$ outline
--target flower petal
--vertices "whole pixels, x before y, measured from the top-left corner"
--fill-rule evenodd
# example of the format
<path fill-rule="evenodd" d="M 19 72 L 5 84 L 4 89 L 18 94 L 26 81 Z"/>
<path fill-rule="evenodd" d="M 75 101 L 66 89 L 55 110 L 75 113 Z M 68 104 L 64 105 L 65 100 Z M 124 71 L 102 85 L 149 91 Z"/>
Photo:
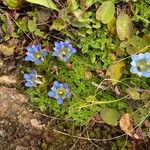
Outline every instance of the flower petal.
<path fill-rule="evenodd" d="M 63 101 L 60 97 L 59 99 L 58 97 L 57 102 L 59 105 L 63 103 Z"/>
<path fill-rule="evenodd" d="M 68 57 L 67 56 L 63 56 L 59 58 L 62 58 L 60 59 L 66 62 L 68 59 Z"/>
<path fill-rule="evenodd" d="M 130 69 L 130 72 L 133 73 L 137 73 L 138 71 L 137 67 L 132 66 Z"/>
<path fill-rule="evenodd" d="M 144 73 L 143 71 L 143 76 L 148 77 L 150 77 L 150 71 L 145 71 Z"/>
<path fill-rule="evenodd" d="M 28 82 L 25 83 L 25 86 L 28 87 L 32 87 L 33 85 L 33 83 L 28 81 Z"/>
<path fill-rule="evenodd" d="M 33 69 L 31 73 L 32 78 L 33 76 L 37 76 L 37 74 L 36 70 Z"/>
<path fill-rule="evenodd" d="M 41 61 L 42 60 L 36 59 L 38 60 L 34 60 L 34 63 L 37 65 L 39 65 Z"/>
<path fill-rule="evenodd" d="M 55 42 L 54 44 L 56 48 L 60 49 L 62 46 L 59 42 Z"/>
<path fill-rule="evenodd" d="M 37 44 L 39 45 L 36 45 L 36 49 L 39 50 L 41 50 L 41 44 Z"/>
<path fill-rule="evenodd" d="M 42 53 L 43 56 L 45 57 L 47 55 L 47 51 L 43 50 Z"/>
<path fill-rule="evenodd" d="M 28 80 L 32 79 L 32 75 L 30 74 L 24 74 L 23 78 L 26 80 Z"/>
<path fill-rule="evenodd" d="M 66 98 L 68 98 L 72 95 L 71 94 L 69 91 L 66 95 Z"/>
<path fill-rule="evenodd" d="M 76 53 L 76 49 L 72 48 L 70 49 L 71 51 L 70 52 L 72 53 Z"/>
<path fill-rule="evenodd" d="M 53 56 L 58 56 L 60 54 L 58 52 L 54 51 L 52 55 Z"/>
<path fill-rule="evenodd" d="M 130 64 L 135 67 L 137 66 L 135 61 L 132 61 Z"/>
<path fill-rule="evenodd" d="M 59 82 L 58 81 L 54 81 L 53 86 L 55 88 L 59 88 L 60 86 Z"/>
<path fill-rule="evenodd" d="M 144 59 L 144 54 L 140 53 L 138 54 L 139 60 Z"/>
<path fill-rule="evenodd" d="M 35 50 L 32 46 L 28 46 L 27 48 L 28 52 L 33 53 L 35 52 Z"/>
<path fill-rule="evenodd" d="M 49 93 L 48 91 L 48 96 L 50 97 L 54 97 L 55 96 L 55 92 L 54 91 L 50 91 Z"/>
<path fill-rule="evenodd" d="M 65 89 L 68 89 L 68 84 L 66 83 L 64 83 L 63 86 Z"/>
<path fill-rule="evenodd" d="M 133 61 L 137 62 L 139 59 L 138 55 L 132 55 L 131 57 Z"/>
<path fill-rule="evenodd" d="M 68 47 L 70 43 L 69 39 L 68 41 L 67 39 L 64 43 L 63 41 L 63 45 L 66 47 Z"/>
<path fill-rule="evenodd" d="M 137 72 L 136 74 L 141 77 L 142 75 L 143 77 L 143 72 Z"/>
<path fill-rule="evenodd" d="M 146 52 L 144 58 L 148 61 L 150 61 L 150 53 L 148 52 Z"/>
<path fill-rule="evenodd" d="M 32 61 L 33 59 L 34 58 L 30 55 L 28 55 L 25 57 L 25 61 Z"/>

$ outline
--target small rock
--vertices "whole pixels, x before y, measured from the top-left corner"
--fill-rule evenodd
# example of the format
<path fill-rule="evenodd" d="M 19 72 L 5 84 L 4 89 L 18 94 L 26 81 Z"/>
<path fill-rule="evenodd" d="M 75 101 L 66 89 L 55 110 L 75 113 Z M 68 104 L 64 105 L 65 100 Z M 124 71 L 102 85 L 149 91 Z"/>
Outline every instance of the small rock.
<path fill-rule="evenodd" d="M 31 125 L 36 128 L 39 129 L 41 129 L 42 131 L 43 127 L 45 127 L 45 124 L 42 124 L 41 126 L 41 122 L 36 119 L 31 119 Z"/>
<path fill-rule="evenodd" d="M 21 146 L 16 146 L 16 150 L 28 150 L 28 148 Z"/>

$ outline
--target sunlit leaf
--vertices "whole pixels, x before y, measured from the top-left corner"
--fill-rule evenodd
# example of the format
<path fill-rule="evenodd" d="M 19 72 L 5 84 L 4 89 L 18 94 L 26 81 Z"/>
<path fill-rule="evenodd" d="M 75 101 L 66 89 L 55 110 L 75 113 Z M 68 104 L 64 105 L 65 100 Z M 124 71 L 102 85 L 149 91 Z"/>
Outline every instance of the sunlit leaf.
<path fill-rule="evenodd" d="M 37 28 L 37 24 L 32 20 L 28 20 L 28 28 L 30 32 L 34 32 Z"/>
<path fill-rule="evenodd" d="M 107 24 L 107 27 L 110 33 L 111 32 L 112 34 L 116 34 L 116 18 L 114 16 L 111 21 Z"/>
<path fill-rule="evenodd" d="M 100 113 L 101 117 L 103 120 L 105 122 L 110 125 L 116 126 L 118 123 L 119 114 L 117 110 L 110 108 L 106 108 L 102 109 Z"/>
<path fill-rule="evenodd" d="M 123 68 L 125 65 L 126 64 L 122 61 L 119 62 L 111 65 L 110 65 L 107 70 L 106 75 L 110 76 L 110 78 L 112 79 L 112 83 L 114 86 L 117 82 L 117 79 L 118 81 L 121 77 L 123 73 Z"/>
<path fill-rule="evenodd" d="M 53 9 L 58 11 L 59 10 L 56 5 L 52 0 L 25 0 L 28 2 L 41 5 L 46 7 L 49 8 Z"/>
<path fill-rule="evenodd" d="M 126 13 L 122 12 L 121 12 L 117 19 L 116 24 L 117 33 L 120 40 L 125 40 L 126 37 L 128 39 L 132 37 L 133 33 L 133 28 L 132 23 L 130 18 Z"/>
<path fill-rule="evenodd" d="M 135 91 L 137 90 L 132 89 L 128 89 L 127 91 L 132 99 L 137 100 L 141 99 L 140 98 L 140 96 L 139 92 Z"/>
<path fill-rule="evenodd" d="M 73 12 L 78 8 L 78 4 L 76 0 L 67 0 L 67 8 L 72 12 Z"/>
<path fill-rule="evenodd" d="M 102 22 L 106 24 L 110 22 L 113 18 L 115 11 L 115 7 L 112 1 L 105 1 L 107 2 L 103 2 L 101 6 L 97 9 L 96 14 L 96 18 L 97 20 L 101 20 Z"/>

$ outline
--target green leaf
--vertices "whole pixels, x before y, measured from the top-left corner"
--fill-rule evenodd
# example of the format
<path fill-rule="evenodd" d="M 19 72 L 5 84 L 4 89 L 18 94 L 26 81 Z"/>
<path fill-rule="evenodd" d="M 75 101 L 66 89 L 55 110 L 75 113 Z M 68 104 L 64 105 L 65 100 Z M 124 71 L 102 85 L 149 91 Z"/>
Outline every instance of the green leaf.
<path fill-rule="evenodd" d="M 102 22 L 106 24 L 110 22 L 113 18 L 115 11 L 115 7 L 112 1 L 105 1 L 107 2 L 103 2 L 101 6 L 97 9 L 96 14 L 96 18 L 97 20 L 101 20 Z"/>
<path fill-rule="evenodd" d="M 120 40 L 125 40 L 126 37 L 128 39 L 132 37 L 133 33 L 133 28 L 132 23 L 130 18 L 126 13 L 122 12 L 121 12 L 117 19 L 116 24 L 117 33 Z"/>
<path fill-rule="evenodd" d="M 121 77 L 123 72 L 123 68 L 125 65 L 126 64 L 122 61 L 119 62 L 111 65 L 110 65 L 107 70 L 106 75 L 110 76 L 110 78 L 112 79 L 112 83 L 114 86 L 117 82 L 117 79 L 118 81 Z"/>
<path fill-rule="evenodd" d="M 128 89 L 127 91 L 132 99 L 137 100 L 141 99 L 140 98 L 140 96 L 139 92 L 135 91 L 137 90 L 132 89 Z"/>
<path fill-rule="evenodd" d="M 54 20 L 52 25 L 51 28 L 56 30 L 61 31 L 61 30 L 66 28 L 66 22 L 60 18 L 59 18 L 55 20 Z"/>
<path fill-rule="evenodd" d="M 78 8 L 78 4 L 76 0 L 67 0 L 67 8 L 72 12 L 73 12 Z"/>
<path fill-rule="evenodd" d="M 52 0 L 25 0 L 28 2 L 41 5 L 46 7 L 49 8 L 53 9 L 58 11 L 59 10 L 56 5 Z"/>
<path fill-rule="evenodd" d="M 119 114 L 118 111 L 114 110 L 116 109 L 109 108 L 106 108 L 102 109 L 100 113 L 101 117 L 103 120 L 105 122 L 110 125 L 116 126 L 118 123 Z"/>
<path fill-rule="evenodd" d="M 30 32 L 33 32 L 37 30 L 37 24 L 32 20 L 28 20 L 28 28 Z"/>
<path fill-rule="evenodd" d="M 9 9 L 19 9 L 22 5 L 21 1 L 22 3 L 22 0 L 3 0 L 3 3 L 7 6 L 8 6 Z"/>

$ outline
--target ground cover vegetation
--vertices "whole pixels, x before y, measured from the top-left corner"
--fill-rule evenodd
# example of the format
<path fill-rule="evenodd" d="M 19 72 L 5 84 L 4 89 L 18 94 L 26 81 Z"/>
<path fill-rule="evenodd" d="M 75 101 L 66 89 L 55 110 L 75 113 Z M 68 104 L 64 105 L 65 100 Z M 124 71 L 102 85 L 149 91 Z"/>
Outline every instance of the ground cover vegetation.
<path fill-rule="evenodd" d="M 64 1 L 48 0 L 28 0 L 24 1 L 18 0 L 3 0 L 0 10 L 0 30 L 1 36 L 0 52 L 6 57 L 13 55 L 22 56 L 23 64 L 22 73 L 23 79 L 21 84 L 25 86 L 26 93 L 29 95 L 31 104 L 39 108 L 41 111 L 57 118 L 64 118 L 69 121 L 69 126 L 83 127 L 96 121 L 99 123 L 104 123 L 113 128 L 121 129 L 128 136 L 135 139 L 147 140 L 150 136 L 150 123 L 149 119 L 150 109 L 150 54 L 150 34 L 149 30 L 150 24 L 150 0 L 68 0 Z M 117 149 L 115 144 L 111 149 Z M 96 120 L 97 116 L 100 119 Z"/>

